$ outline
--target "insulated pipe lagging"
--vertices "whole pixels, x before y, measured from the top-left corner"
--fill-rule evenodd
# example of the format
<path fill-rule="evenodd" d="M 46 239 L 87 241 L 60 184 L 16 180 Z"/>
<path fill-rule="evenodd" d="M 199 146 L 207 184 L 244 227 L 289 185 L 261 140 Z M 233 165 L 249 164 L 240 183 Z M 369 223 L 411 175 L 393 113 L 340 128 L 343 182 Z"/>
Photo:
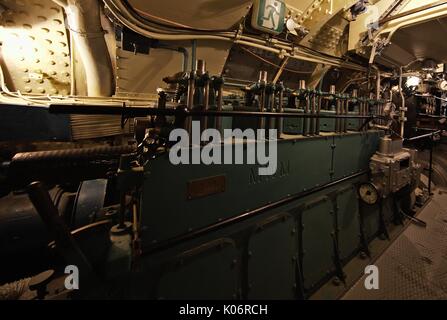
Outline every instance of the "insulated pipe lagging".
<path fill-rule="evenodd" d="M 93 179 L 105 178 L 117 170 L 118 160 L 122 154 L 134 153 L 135 147 L 126 145 L 124 146 L 115 146 L 111 147 L 107 146 L 88 148 L 43 151 L 19 153 L 15 155 L 7 166 L 7 177 L 8 183 L 16 189 L 20 189 L 26 184 L 37 180 L 51 183 L 72 182 L 76 182 Z"/>
<path fill-rule="evenodd" d="M 85 71 L 87 86 L 87 92 L 88 96 L 111 96 L 113 93 L 112 85 L 113 81 L 113 75 L 111 62 L 104 36 L 104 31 L 101 26 L 99 1 L 95 0 L 68 0 L 64 9 L 67 15 L 68 24 L 76 47 L 78 51 L 84 67 Z"/>
<path fill-rule="evenodd" d="M 57 163 L 60 163 L 64 161 L 71 161 L 75 162 L 80 160 L 97 159 L 99 158 L 104 159 L 106 158 L 134 152 L 135 150 L 134 146 L 124 145 L 122 146 L 105 146 L 86 148 L 65 149 L 46 151 L 41 151 L 18 153 L 12 158 L 11 163 L 13 165 L 22 164 L 45 163 L 49 161 L 53 161 Z"/>

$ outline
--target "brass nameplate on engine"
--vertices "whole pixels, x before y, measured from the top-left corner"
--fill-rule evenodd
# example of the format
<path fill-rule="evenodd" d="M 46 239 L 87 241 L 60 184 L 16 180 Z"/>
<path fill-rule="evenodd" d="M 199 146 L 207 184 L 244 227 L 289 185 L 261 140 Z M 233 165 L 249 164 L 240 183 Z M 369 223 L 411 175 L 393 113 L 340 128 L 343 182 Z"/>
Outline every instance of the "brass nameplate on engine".
<path fill-rule="evenodd" d="M 216 176 L 193 180 L 187 182 L 187 199 L 190 200 L 207 196 L 220 193 L 225 192 L 226 183 L 226 179 L 225 175 L 219 175 L 221 176 Z"/>

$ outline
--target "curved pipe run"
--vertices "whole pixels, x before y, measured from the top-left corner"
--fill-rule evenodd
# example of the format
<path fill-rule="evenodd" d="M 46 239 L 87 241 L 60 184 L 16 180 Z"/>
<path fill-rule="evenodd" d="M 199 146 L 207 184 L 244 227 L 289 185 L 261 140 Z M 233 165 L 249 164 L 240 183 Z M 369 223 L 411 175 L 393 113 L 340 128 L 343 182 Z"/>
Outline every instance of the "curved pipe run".
<path fill-rule="evenodd" d="M 298 48 L 280 40 L 273 39 L 270 45 L 266 45 L 265 39 L 258 39 L 254 37 L 232 32 L 225 32 L 205 33 L 207 32 L 195 33 L 191 32 L 190 34 L 174 32 L 166 32 L 162 33 L 152 28 L 147 28 L 147 24 L 139 20 L 131 10 L 123 4 L 121 0 L 103 0 L 106 6 L 117 20 L 128 28 L 137 33 L 147 37 L 163 41 L 205 40 L 215 40 L 228 41 L 233 43 L 262 49 L 276 54 L 282 58 L 287 57 L 300 60 L 318 63 L 323 63 L 327 65 L 338 66 L 360 71 L 365 71 L 364 67 L 333 57 L 326 57 L 319 55 L 317 56 L 313 53 L 306 53 Z"/>
<path fill-rule="evenodd" d="M 101 26 L 99 1 L 95 0 L 69 0 L 67 1 L 58 1 L 59 5 L 64 5 L 63 7 L 67 15 L 68 25 L 76 47 L 82 61 L 85 71 L 87 86 L 87 92 L 88 96 L 111 96 L 113 93 L 113 76 L 112 67 L 108 50 L 104 37 L 104 31 Z"/>

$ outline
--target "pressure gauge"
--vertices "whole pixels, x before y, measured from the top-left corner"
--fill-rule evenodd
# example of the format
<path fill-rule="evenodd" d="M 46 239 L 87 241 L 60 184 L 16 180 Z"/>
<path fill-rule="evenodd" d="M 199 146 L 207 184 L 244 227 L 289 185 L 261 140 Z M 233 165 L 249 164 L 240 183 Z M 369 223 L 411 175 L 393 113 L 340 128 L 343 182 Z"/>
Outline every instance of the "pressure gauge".
<path fill-rule="evenodd" d="M 447 91 L 447 81 L 445 80 L 441 80 L 443 81 L 439 81 L 437 84 L 438 88 L 443 91 Z"/>
<path fill-rule="evenodd" d="M 358 191 L 361 200 L 365 203 L 369 205 L 373 205 L 377 203 L 378 202 L 380 198 L 380 194 L 379 190 L 373 183 L 369 182 L 365 183 L 363 183 L 359 186 Z"/>

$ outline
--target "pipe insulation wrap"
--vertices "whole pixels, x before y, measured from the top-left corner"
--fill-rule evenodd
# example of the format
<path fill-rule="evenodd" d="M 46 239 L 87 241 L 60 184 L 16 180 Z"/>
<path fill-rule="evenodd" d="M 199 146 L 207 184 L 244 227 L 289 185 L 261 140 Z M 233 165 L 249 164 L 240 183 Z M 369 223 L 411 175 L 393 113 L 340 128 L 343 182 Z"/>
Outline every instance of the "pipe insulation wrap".
<path fill-rule="evenodd" d="M 54 184 L 70 182 L 79 182 L 85 180 L 99 179 L 106 178 L 109 173 L 113 173 L 118 169 L 119 161 L 121 155 L 135 152 L 135 147 L 126 145 L 124 146 L 110 146 L 87 148 L 55 150 L 49 151 L 26 152 L 16 154 L 10 162 L 7 169 L 8 175 L 8 180 L 13 189 L 19 189 L 34 181 L 42 181 L 49 184 Z"/>
<path fill-rule="evenodd" d="M 71 160 L 90 159 L 94 159 L 103 157 L 118 156 L 122 154 L 131 153 L 135 151 L 135 147 L 126 145 L 127 146 L 116 146 L 110 147 L 110 146 L 86 148 L 72 149 L 67 149 L 47 151 L 26 152 L 15 154 L 10 164 L 39 162 L 44 161 L 58 161 Z"/>
<path fill-rule="evenodd" d="M 64 9 L 67 15 L 68 25 L 78 52 L 84 66 L 87 85 L 87 92 L 89 96 L 111 96 L 113 93 L 113 72 L 109 54 L 105 40 L 100 18 L 100 8 L 99 1 L 95 0 L 68 0 Z"/>

